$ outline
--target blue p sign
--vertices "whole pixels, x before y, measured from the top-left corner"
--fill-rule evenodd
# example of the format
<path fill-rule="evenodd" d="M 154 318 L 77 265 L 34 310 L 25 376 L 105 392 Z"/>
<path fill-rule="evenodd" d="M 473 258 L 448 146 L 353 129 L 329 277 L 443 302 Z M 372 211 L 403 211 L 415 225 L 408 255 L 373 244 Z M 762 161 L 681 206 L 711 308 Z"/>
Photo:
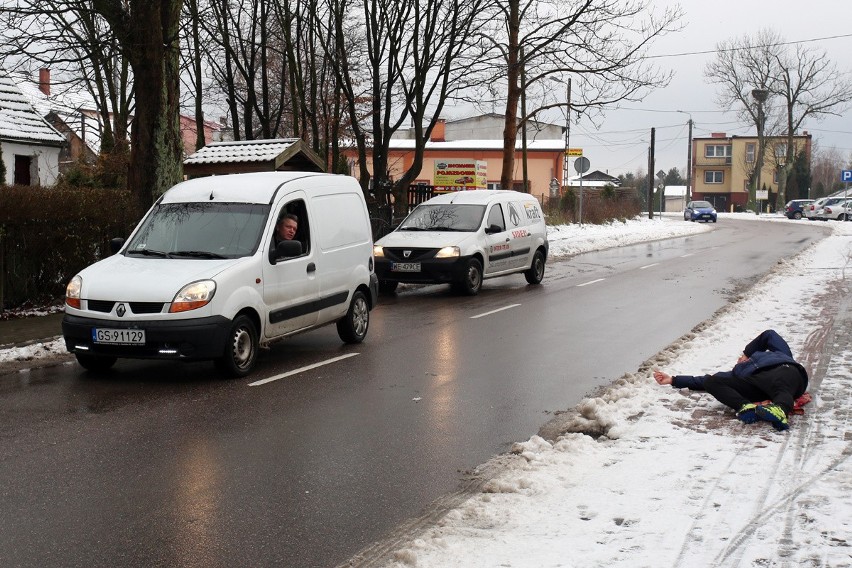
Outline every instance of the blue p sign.
<path fill-rule="evenodd" d="M 841 170 L 841 182 L 852 182 L 852 170 Z"/>

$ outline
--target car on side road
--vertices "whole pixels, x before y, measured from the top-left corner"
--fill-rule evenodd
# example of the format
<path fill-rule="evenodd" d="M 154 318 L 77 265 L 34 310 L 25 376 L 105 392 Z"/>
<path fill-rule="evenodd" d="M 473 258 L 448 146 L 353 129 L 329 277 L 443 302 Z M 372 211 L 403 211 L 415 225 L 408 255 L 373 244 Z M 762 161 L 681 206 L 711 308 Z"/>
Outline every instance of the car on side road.
<path fill-rule="evenodd" d="M 475 296 L 480 290 L 483 280 L 522 272 L 529 284 L 539 284 L 543 278 L 549 247 L 543 212 L 537 199 L 529 194 L 508 190 L 472 190 L 454 192 L 434 197 L 417 206 L 394 231 L 376 241 L 373 252 L 380 292 L 392 294 L 400 283 L 449 283 L 456 292 Z"/>
<path fill-rule="evenodd" d="M 816 220 L 818 219 L 817 215 L 823 205 L 829 198 L 823 197 L 815 200 L 810 204 L 807 207 L 803 208 L 804 216 L 806 218 L 809 220 Z"/>
<path fill-rule="evenodd" d="M 841 214 L 841 206 L 845 200 L 841 197 L 834 197 L 832 198 L 828 198 L 820 205 L 815 214 L 816 219 L 824 221 L 835 218 Z"/>
<path fill-rule="evenodd" d="M 694 221 L 717 222 L 717 213 L 714 207 L 707 201 L 689 201 L 684 210 L 684 220 L 689 221 Z"/>
<path fill-rule="evenodd" d="M 824 218 L 826 220 L 852 220 L 852 200 L 845 200 L 847 201 L 841 200 L 835 203 L 827 202 L 823 208 L 820 218 Z"/>
<path fill-rule="evenodd" d="M 787 202 L 784 212 L 786 217 L 790 219 L 800 220 L 804 215 L 804 209 L 815 201 L 812 199 L 795 199 Z"/>

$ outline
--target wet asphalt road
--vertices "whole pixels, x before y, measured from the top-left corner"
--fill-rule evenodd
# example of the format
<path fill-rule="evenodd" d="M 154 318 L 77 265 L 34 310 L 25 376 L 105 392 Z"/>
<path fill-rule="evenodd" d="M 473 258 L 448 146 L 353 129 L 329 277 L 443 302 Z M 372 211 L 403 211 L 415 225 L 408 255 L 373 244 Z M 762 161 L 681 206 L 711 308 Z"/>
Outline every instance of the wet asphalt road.
<path fill-rule="evenodd" d="M 106 376 L 90 376 L 74 364 L 0 376 L 0 566 L 336 566 L 373 542 L 390 536 L 401 522 L 421 515 L 435 499 L 459 489 L 469 470 L 531 435 L 557 411 L 573 407 L 584 395 L 630 371 L 713 313 L 782 258 L 789 257 L 825 234 L 802 223 L 738 223 L 722 220 L 711 233 L 599 252 L 549 264 L 543 286 L 527 287 L 522 275 L 487 281 L 477 298 L 453 296 L 445 285 L 406 289 L 374 309 L 367 341 L 360 346 L 342 346 L 333 326 L 280 343 L 264 354 L 253 377 L 235 382 L 218 379 L 211 364 L 122 361 Z M 252 383 L 344 355 L 350 357 L 258 385 Z"/>

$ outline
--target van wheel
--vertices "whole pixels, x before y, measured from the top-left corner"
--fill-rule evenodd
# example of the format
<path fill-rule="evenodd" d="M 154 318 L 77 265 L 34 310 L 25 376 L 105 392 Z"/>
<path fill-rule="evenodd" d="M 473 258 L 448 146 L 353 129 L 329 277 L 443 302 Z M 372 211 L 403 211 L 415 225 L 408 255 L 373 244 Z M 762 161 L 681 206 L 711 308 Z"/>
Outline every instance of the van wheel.
<path fill-rule="evenodd" d="M 523 273 L 528 283 L 533 285 L 538 284 L 542 281 L 545 270 L 545 257 L 541 250 L 537 250 L 534 255 L 530 269 L 529 269 Z"/>
<path fill-rule="evenodd" d="M 398 286 L 399 282 L 398 281 L 384 280 L 379 280 L 379 292 L 383 294 L 393 294 L 396 290 Z"/>
<path fill-rule="evenodd" d="M 80 365 L 87 370 L 95 372 L 102 372 L 111 368 L 117 360 L 117 357 L 105 356 L 101 356 L 79 353 L 75 353 L 75 357 Z"/>
<path fill-rule="evenodd" d="M 474 257 L 468 260 L 464 273 L 464 278 L 454 284 L 453 288 L 457 291 L 464 294 L 474 296 L 480 291 L 483 278 L 481 262 Z"/>
<path fill-rule="evenodd" d="M 249 317 L 242 315 L 234 319 L 226 340 L 224 355 L 215 362 L 218 369 L 227 375 L 238 378 L 246 376 L 252 371 L 256 361 L 258 350 L 258 335 L 253 322 Z"/>
<path fill-rule="evenodd" d="M 366 337 L 369 325 L 369 305 L 365 296 L 361 291 L 356 291 L 353 295 L 347 314 L 337 322 L 337 331 L 342 341 L 349 344 L 361 343 Z"/>

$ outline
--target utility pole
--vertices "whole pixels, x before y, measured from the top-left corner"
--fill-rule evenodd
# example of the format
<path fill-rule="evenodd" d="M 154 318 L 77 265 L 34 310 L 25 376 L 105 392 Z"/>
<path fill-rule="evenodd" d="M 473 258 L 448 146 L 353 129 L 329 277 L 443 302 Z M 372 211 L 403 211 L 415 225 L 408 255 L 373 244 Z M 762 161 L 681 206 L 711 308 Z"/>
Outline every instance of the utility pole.
<path fill-rule="evenodd" d="M 527 122 L 526 99 L 526 82 L 525 67 L 524 50 L 522 46 L 520 49 L 520 60 L 521 66 L 520 70 L 521 86 L 522 143 L 522 172 L 524 192 L 530 193 L 528 173 L 527 150 Z"/>
<path fill-rule="evenodd" d="M 654 163 L 655 132 L 655 128 L 651 128 L 651 140 L 648 157 L 648 172 L 647 176 L 648 180 L 648 194 L 647 198 L 648 202 L 648 207 L 649 219 L 654 219 L 653 195 Z"/>
<path fill-rule="evenodd" d="M 688 136 L 689 140 L 688 149 L 687 178 L 686 200 L 688 203 L 691 199 L 692 173 L 692 157 L 693 135 L 693 121 L 691 117 L 688 122 L 689 130 Z"/>

